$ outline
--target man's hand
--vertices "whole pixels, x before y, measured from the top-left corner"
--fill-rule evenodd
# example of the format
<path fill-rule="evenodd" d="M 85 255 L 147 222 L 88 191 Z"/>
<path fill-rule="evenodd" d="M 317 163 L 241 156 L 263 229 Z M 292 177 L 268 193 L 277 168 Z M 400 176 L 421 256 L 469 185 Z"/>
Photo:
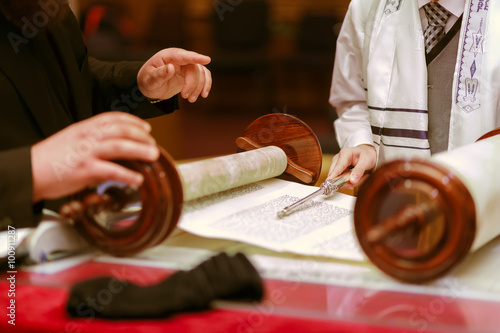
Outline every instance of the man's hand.
<path fill-rule="evenodd" d="M 351 148 L 344 148 L 336 155 L 332 159 L 331 165 L 327 179 L 335 178 L 347 171 L 351 166 L 352 168 L 349 183 L 343 186 L 343 189 L 352 189 L 357 185 L 361 184 L 368 176 L 365 172 L 374 168 L 377 160 L 377 154 L 375 149 L 373 146 L 364 144 Z"/>
<path fill-rule="evenodd" d="M 120 112 L 108 112 L 74 124 L 66 128 L 33 146 L 31 150 L 33 185 L 33 192 L 32 197 L 34 203 L 46 199 L 55 199 L 75 193 L 97 183 L 112 180 L 138 186 L 142 184 L 143 178 L 141 174 L 112 162 L 117 159 L 136 160 L 151 162 L 157 160 L 159 156 L 159 150 L 154 139 L 150 136 L 151 127 L 148 123 L 132 115 Z"/>
<path fill-rule="evenodd" d="M 212 60 L 208 57 L 197 53 L 176 48 L 168 48 L 157 53 L 146 62 L 138 73 L 138 84 L 141 91 L 144 95 L 150 99 L 168 99 L 180 93 L 183 98 L 187 99 L 191 102 L 195 102 L 200 95 L 204 98 L 208 97 L 212 84 L 212 79 L 210 71 L 205 66 Z"/>

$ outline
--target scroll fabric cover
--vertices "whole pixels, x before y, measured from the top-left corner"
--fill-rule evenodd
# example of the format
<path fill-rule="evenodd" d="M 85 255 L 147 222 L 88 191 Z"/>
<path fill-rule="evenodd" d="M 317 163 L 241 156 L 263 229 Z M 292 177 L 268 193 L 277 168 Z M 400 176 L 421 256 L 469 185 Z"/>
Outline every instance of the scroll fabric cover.
<path fill-rule="evenodd" d="M 101 277 L 78 283 L 71 290 L 66 307 L 68 314 L 72 317 L 86 317 L 91 310 L 98 317 L 112 319 L 123 319 L 160 318 L 180 312 L 205 310 L 209 308 L 211 302 L 217 299 L 222 300 L 235 300 L 260 301 L 264 295 L 263 282 L 257 271 L 245 255 L 238 253 L 233 256 L 222 253 L 203 262 L 196 267 L 189 271 L 178 271 L 158 284 L 150 286 L 141 286 L 107 277 Z M 104 290 L 113 290 L 113 296 L 106 302 L 97 305 L 91 302 Z"/>

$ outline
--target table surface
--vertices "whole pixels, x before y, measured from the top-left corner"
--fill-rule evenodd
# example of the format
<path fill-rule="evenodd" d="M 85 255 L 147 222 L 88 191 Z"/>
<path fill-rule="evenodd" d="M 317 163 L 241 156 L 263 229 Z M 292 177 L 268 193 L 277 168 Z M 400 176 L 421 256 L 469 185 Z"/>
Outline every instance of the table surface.
<path fill-rule="evenodd" d="M 217 302 L 211 311 L 181 314 L 161 320 L 113 321 L 99 320 L 91 317 L 77 320 L 68 317 L 65 312 L 65 303 L 68 297 L 70 287 L 77 282 L 104 275 L 127 280 L 134 283 L 147 285 L 156 283 L 168 277 L 174 270 L 145 263 L 133 264 L 88 258 L 82 259 L 80 263 L 55 273 L 19 270 L 15 276 L 15 286 L 16 324 L 15 328 L 9 324 L 5 312 L 10 300 L 9 291 L 12 287 L 6 278 L 12 275 L 1 275 L 0 296 L 1 311 L 0 330 L 4 332 L 129 332 L 162 332 L 167 331 L 198 332 L 372 332 L 376 333 L 417 332 L 499 332 L 500 322 L 500 300 L 469 297 L 464 291 L 468 287 L 451 279 L 449 285 L 430 293 L 420 293 L 410 286 L 397 290 L 380 286 L 373 288 L 362 284 L 328 283 L 311 282 L 306 272 L 296 272 L 296 279 L 265 279 L 265 299 L 259 303 L 231 303 Z M 232 241 L 203 239 L 177 230 L 164 247 L 175 247 L 181 245 L 185 251 L 201 249 L 213 251 L 244 252 L 251 256 L 256 254 L 281 258 L 291 258 L 307 261 L 299 256 L 273 252 Z"/>

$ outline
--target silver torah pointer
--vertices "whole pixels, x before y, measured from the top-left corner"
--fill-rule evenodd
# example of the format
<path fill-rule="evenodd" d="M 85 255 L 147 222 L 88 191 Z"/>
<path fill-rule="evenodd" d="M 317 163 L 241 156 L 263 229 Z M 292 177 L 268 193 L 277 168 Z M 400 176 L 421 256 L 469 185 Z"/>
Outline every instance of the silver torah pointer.
<path fill-rule="evenodd" d="M 285 207 L 285 208 L 278 212 L 277 217 L 282 218 L 290 214 L 299 207 L 305 203 L 318 196 L 322 194 L 322 195 L 329 196 L 335 192 L 345 184 L 349 181 L 350 175 L 350 171 L 334 179 L 327 180 L 321 184 L 319 189 L 306 197 L 289 206 Z"/>

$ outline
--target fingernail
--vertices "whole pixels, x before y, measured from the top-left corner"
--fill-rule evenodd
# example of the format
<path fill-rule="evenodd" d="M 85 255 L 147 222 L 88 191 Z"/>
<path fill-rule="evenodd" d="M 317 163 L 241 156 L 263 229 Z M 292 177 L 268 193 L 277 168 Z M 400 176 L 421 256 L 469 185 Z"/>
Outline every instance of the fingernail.
<path fill-rule="evenodd" d="M 360 178 L 356 175 L 351 175 L 350 179 L 351 183 L 357 183 L 359 179 Z"/>

